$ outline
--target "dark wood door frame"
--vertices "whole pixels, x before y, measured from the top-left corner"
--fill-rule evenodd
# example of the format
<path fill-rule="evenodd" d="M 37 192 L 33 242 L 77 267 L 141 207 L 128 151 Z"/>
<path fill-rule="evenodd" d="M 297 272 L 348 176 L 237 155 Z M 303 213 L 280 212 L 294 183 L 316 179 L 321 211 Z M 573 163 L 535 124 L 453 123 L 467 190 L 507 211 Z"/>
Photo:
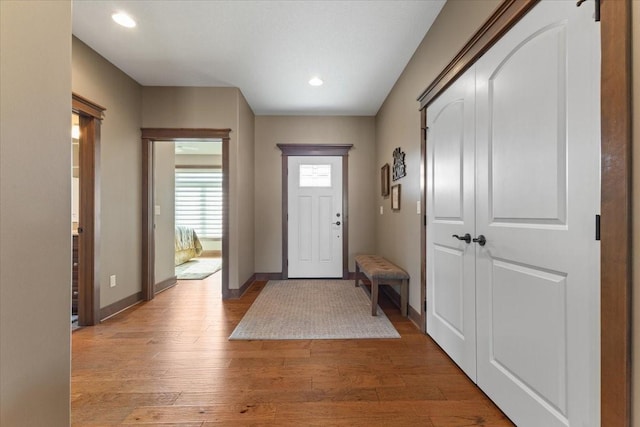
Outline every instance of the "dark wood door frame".
<path fill-rule="evenodd" d="M 343 279 L 349 279 L 348 258 L 348 237 L 349 233 L 348 194 L 348 154 L 354 144 L 276 144 L 282 153 L 282 279 L 288 279 L 288 180 L 287 176 L 289 156 L 338 156 L 342 157 L 342 183 L 343 249 Z"/>
<path fill-rule="evenodd" d="M 100 215 L 100 130 L 105 108 L 86 99 L 76 94 L 72 94 L 72 111 L 79 116 L 80 137 L 79 152 L 79 206 L 80 204 L 78 235 L 78 326 L 90 326 L 100 323 L 100 271 L 99 267 Z"/>
<path fill-rule="evenodd" d="M 228 295 L 229 291 L 229 157 L 229 145 L 231 129 L 152 128 L 141 128 L 142 146 L 142 247 L 141 257 L 142 265 L 141 272 L 142 298 L 147 301 L 153 299 L 155 295 L 155 248 L 154 225 L 154 181 L 153 177 L 154 165 L 154 141 L 182 141 L 195 140 L 199 141 L 216 140 L 222 140 L 222 170 L 223 216 L 222 257 L 222 296 Z"/>
<path fill-rule="evenodd" d="M 601 424 L 610 427 L 628 427 L 631 422 L 631 315 L 632 222 L 631 199 L 632 166 L 631 161 L 632 132 L 631 105 L 631 0 L 601 1 L 601 230 Z M 423 212 L 425 207 L 426 121 L 426 107 L 459 76 L 467 69 L 536 4 L 539 0 L 505 0 L 451 62 L 419 97 L 422 129 L 421 144 L 421 193 Z M 425 235 L 427 231 L 423 225 L 421 251 L 421 301 L 426 301 L 425 289 L 426 253 Z M 422 327 L 424 328 L 425 307 L 422 303 Z M 593 2 L 587 2 L 581 7 L 593 7 Z"/>

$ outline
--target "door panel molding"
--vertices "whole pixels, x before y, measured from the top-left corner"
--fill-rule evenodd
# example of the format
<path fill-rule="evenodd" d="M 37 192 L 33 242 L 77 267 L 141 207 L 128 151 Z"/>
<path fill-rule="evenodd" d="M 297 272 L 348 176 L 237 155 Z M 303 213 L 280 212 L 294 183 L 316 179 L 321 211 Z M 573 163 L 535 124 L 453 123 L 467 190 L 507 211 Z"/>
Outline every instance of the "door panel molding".
<path fill-rule="evenodd" d="M 99 267 L 100 221 L 100 160 L 101 124 L 104 114 L 105 108 L 77 94 L 72 93 L 72 112 L 79 115 L 80 136 L 79 155 L 80 210 L 79 215 L 79 227 L 83 230 L 78 236 L 78 326 L 91 326 L 100 323 L 100 271 Z"/>
<path fill-rule="evenodd" d="M 471 235 L 476 236 L 475 146 L 476 134 L 476 74 L 474 69 L 469 69 L 434 102 L 428 108 L 429 145 L 426 154 L 426 194 L 427 198 L 426 209 L 428 235 L 425 243 L 430 250 L 426 254 L 426 282 L 430 284 L 426 292 L 427 304 L 426 331 L 447 353 L 472 381 L 477 382 L 476 340 L 476 257 L 475 244 L 471 245 Z"/>
<path fill-rule="evenodd" d="M 601 139 L 601 365 L 601 420 L 603 425 L 614 427 L 630 426 L 631 420 L 631 235 L 631 178 L 632 174 L 631 151 L 631 0 L 601 2 L 601 5 Z M 419 96 L 422 132 L 421 145 L 421 180 L 423 213 L 426 205 L 425 172 L 427 135 L 426 130 L 426 107 L 494 44 L 531 9 L 537 4 L 539 0 L 505 0 L 438 76 Z M 426 301 L 426 238 L 421 236 L 421 300 Z M 593 7 L 593 3 L 587 2 L 581 7 Z M 423 224 L 421 235 L 425 236 L 427 231 Z M 420 314 L 425 318 L 424 304 Z"/>
<path fill-rule="evenodd" d="M 348 261 L 348 242 L 349 230 L 348 226 L 349 222 L 348 205 L 348 153 L 353 148 L 353 144 L 276 144 L 282 153 L 282 266 L 282 279 L 288 279 L 288 268 L 287 264 L 288 252 L 288 222 L 287 218 L 288 206 L 288 180 L 287 176 L 289 156 L 338 156 L 342 157 L 342 192 L 343 198 L 342 202 L 343 230 L 343 279 L 349 278 Z"/>
<path fill-rule="evenodd" d="M 202 140 L 222 139 L 222 171 L 223 179 L 222 186 L 223 198 L 222 277 L 222 298 L 226 300 L 230 296 L 229 285 L 229 165 L 229 145 L 231 129 L 183 128 L 141 128 L 142 168 L 142 204 L 141 275 L 142 297 L 147 302 L 155 297 L 155 252 L 154 223 L 154 184 L 153 175 L 154 141 Z"/>

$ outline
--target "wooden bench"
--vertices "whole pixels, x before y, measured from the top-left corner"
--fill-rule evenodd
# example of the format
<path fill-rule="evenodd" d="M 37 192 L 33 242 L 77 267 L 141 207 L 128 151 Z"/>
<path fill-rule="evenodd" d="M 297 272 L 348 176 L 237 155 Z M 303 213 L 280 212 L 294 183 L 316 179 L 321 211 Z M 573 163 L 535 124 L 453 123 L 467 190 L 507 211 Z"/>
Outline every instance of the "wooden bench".
<path fill-rule="evenodd" d="M 408 295 L 408 286 L 409 276 L 407 272 L 384 258 L 376 255 L 357 255 L 355 258 L 356 272 L 355 287 L 359 286 L 360 271 L 371 281 L 371 302 L 372 316 L 377 316 L 378 289 L 380 284 L 393 285 L 399 285 L 401 288 L 401 312 L 404 317 L 407 317 Z"/>

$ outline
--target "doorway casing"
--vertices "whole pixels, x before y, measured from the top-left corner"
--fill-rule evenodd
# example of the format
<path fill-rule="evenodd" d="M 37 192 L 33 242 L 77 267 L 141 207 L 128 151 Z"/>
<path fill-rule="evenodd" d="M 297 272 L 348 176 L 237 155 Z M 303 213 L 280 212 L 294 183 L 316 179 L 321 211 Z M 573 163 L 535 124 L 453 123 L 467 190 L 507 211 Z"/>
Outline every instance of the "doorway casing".
<path fill-rule="evenodd" d="M 79 212 L 78 255 L 78 326 L 91 326 L 100 323 L 100 276 L 99 271 L 100 211 L 100 130 L 105 108 L 88 100 L 82 96 L 72 93 L 72 112 L 78 114 L 80 131 L 79 158 L 79 203 L 81 207 Z"/>
<path fill-rule="evenodd" d="M 349 275 L 348 262 L 348 242 L 349 230 L 348 226 L 349 222 L 348 205 L 348 153 L 354 144 L 276 144 L 282 153 L 282 279 L 288 279 L 288 221 L 287 217 L 288 207 L 288 181 L 287 176 L 289 156 L 338 156 L 342 157 L 342 191 L 343 243 L 342 252 L 343 259 L 342 263 L 343 279 L 348 279 Z"/>
<path fill-rule="evenodd" d="M 222 242 L 222 299 L 226 298 L 229 294 L 229 170 L 229 145 L 231 129 L 198 129 L 176 128 L 141 128 L 142 148 L 142 249 L 141 253 L 142 265 L 141 271 L 142 299 L 146 301 L 152 300 L 155 295 L 155 253 L 154 220 L 154 181 L 153 177 L 154 165 L 154 141 L 199 141 L 222 140 L 222 197 L 223 201 L 222 226 L 223 231 Z"/>

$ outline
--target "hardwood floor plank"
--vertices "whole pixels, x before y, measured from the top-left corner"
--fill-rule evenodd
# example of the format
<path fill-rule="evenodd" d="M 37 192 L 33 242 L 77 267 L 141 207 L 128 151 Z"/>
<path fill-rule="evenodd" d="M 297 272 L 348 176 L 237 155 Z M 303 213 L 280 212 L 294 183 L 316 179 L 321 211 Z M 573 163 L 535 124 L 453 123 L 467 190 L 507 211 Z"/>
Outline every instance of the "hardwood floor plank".
<path fill-rule="evenodd" d="M 465 416 L 443 417 L 430 417 L 433 427 L 471 427 L 475 426 L 484 427 L 511 427 L 515 425 L 502 415 L 484 415 L 480 416 Z"/>
<path fill-rule="evenodd" d="M 387 420 L 377 420 L 368 418 L 364 419 L 360 418 L 342 418 L 328 417 L 330 418 L 308 419 L 303 421 L 293 420 L 278 420 L 274 422 L 259 422 L 255 423 L 251 422 L 246 423 L 242 422 L 223 423 L 213 422 L 205 422 L 202 427 L 298 427 L 302 426 L 309 427 L 433 427 L 433 425 L 428 417 L 399 417 L 394 419 L 392 423 Z"/>
<path fill-rule="evenodd" d="M 401 377 L 406 384 L 411 387 L 415 386 L 422 387 L 437 387 L 443 393 L 447 400 L 480 400 L 489 401 L 485 394 L 469 379 L 465 376 L 448 374 L 449 375 L 436 374 L 426 375 L 406 374 L 402 374 Z"/>
<path fill-rule="evenodd" d="M 409 402 L 414 411 L 424 416 L 437 417 L 446 417 L 450 418 L 461 417 L 473 417 L 478 416 L 482 417 L 492 415 L 503 415 L 495 406 L 472 401 L 429 400 L 422 400 Z"/>
<path fill-rule="evenodd" d="M 512 424 L 441 350 L 431 339 L 424 335 L 384 297 L 380 297 L 381 306 L 401 335 L 400 339 L 352 340 L 229 341 L 228 337 L 267 282 L 256 282 L 241 299 L 222 302 L 219 274 L 205 280 L 182 282 L 157 296 L 153 301 L 140 304 L 94 327 L 81 329 L 72 335 L 72 426 L 156 425 L 161 426 L 353 426 L 436 427 L 483 426 L 504 427 Z"/>
<path fill-rule="evenodd" d="M 95 405 L 107 407 L 132 406 L 140 406 L 169 405 L 173 404 L 181 393 L 128 393 L 90 392 L 88 393 L 82 393 L 74 400 L 74 404 L 79 405 L 84 405 L 88 406 Z"/>
<path fill-rule="evenodd" d="M 311 340 L 291 340 L 289 341 L 266 341 L 260 342 L 254 341 L 254 343 L 261 343 L 261 348 L 264 350 L 274 350 L 278 351 L 280 350 L 303 349 L 310 349 L 313 341 Z"/>
<path fill-rule="evenodd" d="M 313 389 L 324 390 L 362 388 L 372 388 L 383 387 L 400 388 L 406 385 L 400 376 L 396 374 L 384 374 L 380 375 L 370 374 L 364 374 L 360 375 L 341 375 L 321 376 L 313 378 Z"/>
<path fill-rule="evenodd" d="M 276 420 L 299 420 L 329 418 L 351 418 L 368 419 L 385 418 L 390 421 L 405 416 L 410 415 L 417 416 L 414 406 L 407 402 L 382 402 L 359 401 L 355 402 L 308 402 L 292 404 L 277 404 Z"/>
<path fill-rule="evenodd" d="M 419 401 L 446 400 L 445 396 L 439 388 L 434 386 L 406 386 L 402 387 L 380 387 L 376 388 L 380 401 Z"/>
<path fill-rule="evenodd" d="M 142 407 L 137 408 L 128 415 L 122 424 L 149 424 L 176 423 L 206 421 L 222 422 L 235 421 L 267 420 L 275 418 L 275 406 L 270 404 L 240 404 L 230 405 L 227 404 L 223 405 L 199 406 L 164 406 Z"/>
<path fill-rule="evenodd" d="M 282 390 L 275 393 L 271 390 L 249 390 L 245 389 L 231 390 L 226 389 L 215 392 L 193 393 L 188 392 L 182 393 L 175 403 L 177 405 L 210 405 L 218 403 L 240 404 L 263 403 L 291 403 L 314 402 L 359 401 L 378 401 L 378 396 L 375 389 L 371 388 L 367 389 L 359 388 L 361 389 L 347 389 L 324 391 L 326 390 Z"/>
<path fill-rule="evenodd" d="M 111 408 L 98 405 L 75 405 L 75 410 L 72 409 L 72 418 L 71 427 L 93 427 L 116 426 L 122 425 L 125 419 L 135 408 L 135 406 L 127 406 L 123 405 Z"/>

